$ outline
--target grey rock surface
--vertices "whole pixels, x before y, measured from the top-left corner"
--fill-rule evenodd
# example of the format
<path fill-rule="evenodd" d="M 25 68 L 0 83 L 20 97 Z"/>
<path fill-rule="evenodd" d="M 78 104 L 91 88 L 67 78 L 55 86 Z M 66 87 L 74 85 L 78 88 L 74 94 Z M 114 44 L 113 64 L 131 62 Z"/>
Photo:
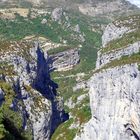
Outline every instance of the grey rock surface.
<path fill-rule="evenodd" d="M 111 67 L 103 70 L 97 73 L 93 74 L 88 83 L 90 90 L 89 89 L 90 101 L 90 105 L 91 109 L 92 117 L 89 122 L 84 125 L 79 134 L 78 133 L 74 139 L 75 140 L 132 140 L 140 140 L 140 113 L 139 115 L 140 109 L 140 79 L 139 62 L 136 63 L 120 65 L 115 67 Z M 140 45 L 139 41 L 132 44 L 127 45 L 129 46 L 124 46 L 123 45 L 121 49 L 117 49 L 108 53 L 101 54 L 101 52 L 98 53 L 98 57 L 96 65 L 96 69 L 99 69 L 111 62 L 113 60 L 119 59 L 123 56 L 130 56 L 133 54 L 138 53 L 140 49 Z M 118 29 L 113 25 L 109 25 L 105 30 L 105 32 L 102 38 L 103 40 L 103 47 L 106 47 L 106 44 L 110 41 L 122 37 L 123 34 L 132 31 L 123 27 Z"/>
<path fill-rule="evenodd" d="M 58 21 L 60 20 L 63 14 L 63 9 L 61 8 L 56 8 L 52 11 L 52 15 L 51 16 L 53 20 Z"/>
<path fill-rule="evenodd" d="M 41 22 L 41 24 L 46 24 L 47 23 L 47 19 L 44 18 Z"/>
<path fill-rule="evenodd" d="M 80 58 L 79 53 L 77 49 L 69 49 L 71 50 L 61 52 L 51 56 L 52 66 L 51 64 L 51 69 L 53 69 L 57 71 L 65 71 L 71 69 L 80 62 Z"/>
<path fill-rule="evenodd" d="M 139 42 L 135 42 L 134 44 L 130 44 L 127 46 L 122 47 L 124 48 L 114 50 L 110 52 L 106 53 L 104 53 L 102 54 L 100 50 L 98 53 L 98 57 L 96 63 L 96 68 L 102 67 L 103 66 L 108 63 L 112 61 L 112 60 L 119 59 L 123 56 L 128 56 L 129 54 L 129 56 L 135 53 L 138 53 L 140 49 L 140 41 L 137 41 Z"/>
<path fill-rule="evenodd" d="M 74 29 L 75 32 L 80 33 L 81 32 L 79 24 L 77 24 Z"/>
<path fill-rule="evenodd" d="M 102 47 L 106 47 L 104 46 L 112 40 L 114 40 L 118 38 L 121 38 L 124 33 L 130 32 L 130 28 L 124 26 L 118 27 L 116 26 L 112 23 L 111 23 L 108 25 L 107 26 L 103 34 L 102 39 Z"/>
<path fill-rule="evenodd" d="M 80 137 L 78 136 L 74 139 L 77 140 L 94 140 L 92 139 L 101 140 L 136 140 L 140 138 L 140 118 L 139 113 L 140 109 L 139 104 L 140 106 L 140 71 L 139 73 L 137 64 L 133 64 L 131 65 L 127 65 L 120 67 L 113 68 L 101 73 L 99 73 L 93 76 L 90 81 L 90 105 L 92 113 L 92 118 L 85 126 L 81 133 Z"/>
<path fill-rule="evenodd" d="M 5 81 L 11 84 L 15 91 L 19 100 L 25 105 L 21 106 L 16 106 L 23 112 L 27 112 L 22 114 L 28 114 L 28 118 L 27 115 L 23 115 L 23 128 L 25 129 L 31 126 L 28 126 L 27 120 L 30 121 L 33 135 L 34 140 L 49 140 L 52 134 L 56 128 L 59 124 L 67 119 L 67 117 L 64 112 L 63 107 L 63 102 L 61 98 L 57 98 L 56 95 L 56 90 L 57 86 L 51 79 L 49 73 L 49 66 L 48 62 L 49 58 L 47 52 L 42 51 L 38 42 L 35 42 L 33 46 L 32 44 L 25 52 L 22 52 L 22 49 L 21 45 L 23 44 L 18 44 L 15 46 L 13 46 L 16 51 L 11 51 L 6 54 L 1 55 L 2 58 L 1 61 L 7 61 L 11 64 L 13 65 L 13 69 L 15 74 L 11 76 L 5 75 Z M 1 89 L 0 92 L 0 98 L 2 98 L 3 93 Z M 12 106 L 14 109 L 14 103 Z"/>

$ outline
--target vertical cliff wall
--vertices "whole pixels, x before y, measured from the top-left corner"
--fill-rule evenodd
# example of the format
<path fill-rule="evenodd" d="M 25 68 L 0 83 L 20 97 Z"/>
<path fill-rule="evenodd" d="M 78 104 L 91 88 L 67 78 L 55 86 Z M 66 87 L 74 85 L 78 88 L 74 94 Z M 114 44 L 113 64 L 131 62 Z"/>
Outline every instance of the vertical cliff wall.
<path fill-rule="evenodd" d="M 140 113 L 139 115 L 140 109 L 140 70 L 139 72 L 140 55 L 139 51 L 140 49 L 140 45 L 139 40 L 140 42 L 139 30 L 138 25 L 139 27 L 139 15 L 136 16 L 131 16 L 114 22 L 107 26 L 105 30 L 102 38 L 103 44 L 103 48 L 98 52 L 98 56 L 96 70 L 92 73 L 94 73 L 89 82 L 90 92 L 89 90 L 90 100 L 90 105 L 92 113 L 92 118 L 88 123 L 84 125 L 79 134 L 78 133 L 74 140 L 121 140 L 119 139 L 126 140 L 140 140 Z"/>
<path fill-rule="evenodd" d="M 13 96 L 12 103 L 6 108 L 12 108 L 10 109 L 18 113 L 22 120 L 21 122 L 22 127 L 22 131 L 26 130 L 31 131 L 34 140 L 45 140 L 43 139 L 49 140 L 52 134 L 58 125 L 62 122 L 66 120 L 68 116 L 64 114 L 63 106 L 63 102 L 61 98 L 56 95 L 57 84 L 52 81 L 49 74 L 48 60 L 49 58 L 46 52 L 42 51 L 38 42 L 36 42 L 33 44 L 30 42 L 22 42 L 5 43 L 5 48 L 1 52 L 1 67 L 0 81 L 10 84 L 15 93 L 14 98 Z M 1 103 L 7 102 L 3 87 L 2 88 L 0 94 Z M 29 136 L 26 138 L 29 139 Z M 3 67 L 2 65 L 3 62 Z"/>

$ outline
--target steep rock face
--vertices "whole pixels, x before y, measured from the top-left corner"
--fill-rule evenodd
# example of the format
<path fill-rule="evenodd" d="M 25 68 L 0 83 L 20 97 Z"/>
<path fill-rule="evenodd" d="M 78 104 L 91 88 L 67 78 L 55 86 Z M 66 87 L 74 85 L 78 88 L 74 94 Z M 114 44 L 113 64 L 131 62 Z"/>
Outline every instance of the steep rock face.
<path fill-rule="evenodd" d="M 122 35 L 130 30 L 130 28 L 126 27 L 121 26 L 123 27 L 118 27 L 111 23 L 112 24 L 109 24 L 106 28 L 102 37 L 102 44 L 104 48 L 106 44 L 112 40 L 113 40 L 122 36 Z"/>
<path fill-rule="evenodd" d="M 86 124 L 84 126 L 80 134 L 75 137 L 75 140 L 94 140 L 92 139 L 101 140 L 140 140 L 140 118 L 139 114 L 140 108 L 140 82 L 139 59 L 129 59 L 134 55 L 140 56 L 138 53 L 140 49 L 140 45 L 139 42 L 135 42 L 126 46 L 121 46 L 118 51 L 117 47 L 113 50 L 110 46 L 113 51 L 108 51 L 108 53 L 104 53 L 101 49 L 98 55 L 97 66 L 95 71 L 89 82 L 90 92 L 89 90 L 90 100 L 90 104 L 92 115 L 91 120 Z M 111 41 L 113 40 L 108 39 L 109 34 L 115 34 L 111 38 L 115 40 L 123 36 L 124 32 L 124 28 L 116 35 L 114 30 L 105 31 L 103 38 L 108 38 L 103 41 L 103 47 L 108 47 L 109 40 Z M 127 22 L 129 23 L 129 19 Z M 129 30 L 126 34 L 128 34 Z"/>
<path fill-rule="evenodd" d="M 2 74 L 3 76 L 2 80 L 12 84 L 14 90 L 17 95 L 11 106 L 14 108 L 20 108 L 21 111 L 22 109 L 23 115 L 23 128 L 26 129 L 30 127 L 31 129 L 35 140 L 40 139 L 38 140 L 50 139 L 51 134 L 52 134 L 57 126 L 66 119 L 63 109 L 63 103 L 61 98 L 57 98 L 56 95 L 56 91 L 57 85 L 51 80 L 49 75 L 48 58 L 47 53 L 42 51 L 39 46 L 38 42 L 37 42 L 32 46 L 33 45 L 26 46 L 26 42 L 22 43 L 17 43 L 12 45 L 12 48 L 16 51 L 9 51 L 5 49 L 4 51 L 8 51 L 4 54 L 5 53 L 1 51 L 1 57 L 2 57 L 1 61 L 4 62 L 10 63 L 13 67 L 13 74 L 8 74 L 6 75 Z M 18 100 L 23 102 L 23 106 L 18 106 L 17 101 Z M 28 121 L 30 121 L 30 126 L 27 122 Z M 1 97 L 3 94 L 1 90 L 1 92 Z M 8 48 L 10 48 L 9 45 Z"/>
<path fill-rule="evenodd" d="M 140 81 L 140 71 L 139 73 L 137 64 L 131 64 L 133 65 L 128 65 L 120 67 L 113 68 L 101 73 L 96 74 L 95 76 L 91 78 L 90 87 L 90 105 L 92 113 L 92 118 L 85 126 L 84 130 L 84 134 L 81 134 L 81 138 L 77 138 L 78 140 L 80 139 L 85 140 L 83 139 L 89 140 L 93 139 L 102 140 L 118 140 L 122 139 L 123 140 L 136 139 L 140 138 L 140 122 L 139 113 L 140 107 L 139 109 L 140 100 L 139 102 L 140 96 L 140 89 L 139 85 Z"/>
<path fill-rule="evenodd" d="M 103 66 L 113 60 L 119 59 L 123 56 L 126 56 L 131 55 L 135 53 L 138 53 L 140 49 L 140 42 L 138 42 L 140 41 L 136 42 L 133 44 L 131 44 L 123 48 L 119 49 L 116 51 L 116 50 L 111 52 L 102 54 L 100 50 L 98 53 L 98 58 L 96 64 L 96 68 Z"/>
<path fill-rule="evenodd" d="M 79 53 L 77 49 L 69 49 L 71 50 L 61 52 L 54 55 L 50 56 L 50 58 L 52 62 L 51 69 L 58 71 L 65 71 L 71 69 L 80 62 L 80 58 Z"/>

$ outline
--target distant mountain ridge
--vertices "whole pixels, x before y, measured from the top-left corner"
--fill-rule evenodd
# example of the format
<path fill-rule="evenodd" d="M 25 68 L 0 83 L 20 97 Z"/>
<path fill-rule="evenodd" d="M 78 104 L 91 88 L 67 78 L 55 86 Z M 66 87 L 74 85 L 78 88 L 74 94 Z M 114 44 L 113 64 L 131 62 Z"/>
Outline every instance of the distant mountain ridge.
<path fill-rule="evenodd" d="M 78 5 L 76 4 L 90 4 L 94 6 L 95 5 L 99 3 L 114 2 L 118 1 L 121 2 L 126 2 L 123 0 L 0 0 L 0 4 L 1 8 L 3 6 L 38 6 L 49 7 L 47 6 L 55 7 L 59 6 L 66 7 L 73 7 Z M 130 0 L 125 0 L 128 1 L 130 2 Z"/>
<path fill-rule="evenodd" d="M 63 8 L 63 9 L 75 11 L 80 11 L 82 14 L 95 17 L 95 16 L 104 15 L 111 17 L 115 15 L 115 17 L 119 15 L 123 15 L 127 13 L 129 13 L 135 9 L 136 11 L 137 9 L 137 7 L 129 2 L 128 0 L 0 0 L 0 8 L 5 8 L 18 7 L 29 8 L 33 7 L 36 8 L 40 8 L 44 9 L 49 8 L 53 9 L 59 7 Z"/>

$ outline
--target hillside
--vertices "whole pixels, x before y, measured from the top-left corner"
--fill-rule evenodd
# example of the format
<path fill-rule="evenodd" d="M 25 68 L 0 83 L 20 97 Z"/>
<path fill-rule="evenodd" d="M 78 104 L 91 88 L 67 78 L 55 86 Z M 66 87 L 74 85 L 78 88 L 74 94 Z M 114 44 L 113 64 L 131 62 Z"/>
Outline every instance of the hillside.
<path fill-rule="evenodd" d="M 87 15 L 93 16 L 98 15 L 110 15 L 111 17 L 115 15 L 116 16 L 118 16 L 117 12 L 120 15 L 126 14 L 126 10 L 127 12 L 131 12 L 137 9 L 137 7 L 133 5 L 132 5 L 126 0 L 3 0 L 1 1 L 0 2 L 0 7 L 2 8 L 6 7 L 7 8 L 19 7 L 26 8 L 36 7 L 37 8 L 50 8 L 52 9 L 57 7 L 61 8 L 60 7 L 67 10 L 78 11 L 79 11 L 84 14 Z"/>
<path fill-rule="evenodd" d="M 94 72 L 93 70 L 93 75 L 90 79 L 89 84 L 90 106 L 92 114 L 92 117 L 89 122 L 84 125 L 80 133 L 76 136 L 75 140 L 88 140 L 97 139 L 116 140 L 120 139 L 125 140 L 132 140 L 130 139 L 136 140 L 140 139 L 140 130 L 139 103 L 140 85 L 139 87 L 140 81 L 140 73 L 139 69 L 140 61 L 140 34 L 139 36 L 140 15 L 135 15 L 120 19 L 117 20 L 107 26 L 102 37 L 102 41 L 103 47 L 99 50 L 98 54 L 98 58 L 96 64 L 96 68 Z"/>
<path fill-rule="evenodd" d="M 126 107 L 126 102 L 130 105 L 131 98 L 131 91 L 139 90 L 138 86 L 139 82 L 137 75 L 139 75 L 139 45 L 140 37 L 139 33 L 140 17 L 140 13 L 139 9 L 127 2 L 119 0 L 108 0 L 104 1 L 100 0 L 97 1 L 93 0 L 78 0 L 74 1 L 70 0 L 36 0 L 34 1 L 30 0 L 26 1 L 22 0 L 9 0 L 5 1 L 0 1 L 0 89 L 0 139 L 13 140 L 19 139 L 28 140 L 34 139 L 35 140 L 74 140 L 86 140 L 99 139 L 112 140 L 112 137 L 117 140 L 113 130 L 117 130 L 119 139 L 131 139 L 127 134 L 119 134 L 125 131 L 122 127 L 122 121 L 123 121 L 127 131 L 130 130 L 130 136 L 133 132 L 135 136 L 139 138 L 139 129 L 135 130 L 132 128 L 135 124 L 138 126 L 139 117 L 134 116 L 134 123 L 131 127 L 127 126 L 127 120 L 125 117 L 121 121 L 113 122 L 114 118 L 110 116 L 114 108 L 124 107 L 118 105 L 120 102 Z M 130 83 L 125 83 L 127 80 L 132 82 L 130 85 L 134 85 L 135 89 L 126 90 Z M 119 103 L 115 105 L 116 98 L 120 99 Z M 92 123 L 96 127 L 93 131 Z M 128 110 L 132 109 L 128 104 Z M 96 132 L 101 134 L 101 136 L 95 134 Z M 129 121 L 131 116 L 127 115 Z M 110 131 L 106 130 L 110 126 Z M 132 111 L 136 112 L 135 107 Z M 118 75 L 122 77 L 117 79 Z M 128 99 L 125 103 L 122 101 Z M 99 114 L 103 112 L 104 116 Z M 122 131 L 119 130 L 121 125 Z M 137 103 L 133 105 L 137 107 Z M 101 127 L 105 127 L 102 131 Z M 113 87 L 114 83 L 116 88 Z M 127 96 L 127 92 L 130 96 Z"/>
<path fill-rule="evenodd" d="M 0 101 L 1 107 L 0 126 L 0 139 L 38 139 L 42 140 L 50 138 L 59 124 L 69 119 L 67 105 L 64 106 L 63 102 L 65 102 L 72 96 L 63 90 L 68 90 L 68 82 L 63 89 L 63 83 L 60 87 L 60 84 L 66 80 L 70 83 L 70 93 L 72 90 L 72 86 L 76 85 L 76 76 L 71 78 L 72 74 L 76 75 L 77 73 L 89 71 L 96 66 L 94 62 L 91 66 L 90 63 L 91 57 L 95 63 L 96 58 L 96 54 L 101 42 L 101 23 L 106 25 L 110 21 L 104 18 L 105 22 L 101 19 L 93 18 L 88 18 L 79 13 L 71 13 L 59 8 L 52 10 L 37 9 L 33 8 L 29 10 L 22 8 L 12 8 L 8 9 L 1 9 L 0 22 L 0 34 L 1 38 L 0 43 Z M 71 77 L 67 79 L 63 78 L 63 74 Z M 82 68 L 86 66 L 86 70 Z M 94 47 L 91 45 L 94 44 Z M 75 96 L 74 92 L 73 96 Z M 85 115 L 85 119 L 87 119 Z"/>

